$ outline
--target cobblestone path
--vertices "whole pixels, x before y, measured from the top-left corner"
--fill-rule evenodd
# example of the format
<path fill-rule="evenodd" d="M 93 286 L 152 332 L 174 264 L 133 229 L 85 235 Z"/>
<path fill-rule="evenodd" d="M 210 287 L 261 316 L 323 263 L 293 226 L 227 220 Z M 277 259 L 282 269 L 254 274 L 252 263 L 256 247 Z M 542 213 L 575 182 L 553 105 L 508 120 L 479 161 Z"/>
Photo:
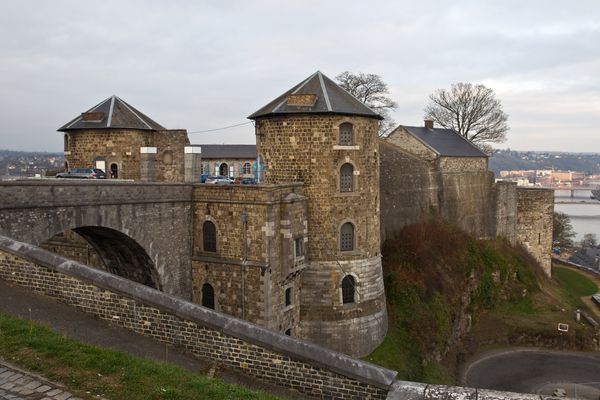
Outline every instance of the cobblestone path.
<path fill-rule="evenodd" d="M 51 383 L 40 377 L 34 374 L 23 371 L 15 367 L 0 361 L 0 400 L 81 400 L 65 390 L 62 386 Z"/>

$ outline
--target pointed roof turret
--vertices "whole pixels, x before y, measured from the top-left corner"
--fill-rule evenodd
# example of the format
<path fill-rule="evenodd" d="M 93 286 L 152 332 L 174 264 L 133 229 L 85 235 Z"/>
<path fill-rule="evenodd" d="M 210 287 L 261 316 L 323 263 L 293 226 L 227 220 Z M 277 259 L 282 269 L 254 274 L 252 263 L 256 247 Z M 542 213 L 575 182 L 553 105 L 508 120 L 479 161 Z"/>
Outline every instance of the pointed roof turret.
<path fill-rule="evenodd" d="M 383 118 L 368 107 L 342 88 L 332 80 L 318 71 L 269 103 L 248 117 L 250 119 L 255 119 L 260 117 L 291 114 L 304 114 L 308 113 L 321 114 L 333 114 L 356 115 L 380 119 Z"/>
<path fill-rule="evenodd" d="M 90 129 L 126 129 L 149 130 L 153 131 L 160 130 L 164 130 L 165 128 L 118 97 L 113 95 L 90 109 L 58 129 L 60 131 Z"/>

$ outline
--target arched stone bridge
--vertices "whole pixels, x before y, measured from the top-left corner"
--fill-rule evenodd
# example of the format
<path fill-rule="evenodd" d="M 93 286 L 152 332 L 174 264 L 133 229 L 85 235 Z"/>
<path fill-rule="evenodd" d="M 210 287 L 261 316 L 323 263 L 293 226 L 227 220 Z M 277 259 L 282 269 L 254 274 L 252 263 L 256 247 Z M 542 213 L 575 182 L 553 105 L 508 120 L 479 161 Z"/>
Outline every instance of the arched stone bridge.
<path fill-rule="evenodd" d="M 99 255 L 109 270 L 117 271 L 121 275 L 159 289 L 182 298 L 191 298 L 191 266 L 192 186 L 183 184 L 100 181 L 59 181 L 32 180 L 28 181 L 0 182 L 0 234 L 35 245 L 41 245 L 55 235 L 72 229 L 86 239 Z"/>

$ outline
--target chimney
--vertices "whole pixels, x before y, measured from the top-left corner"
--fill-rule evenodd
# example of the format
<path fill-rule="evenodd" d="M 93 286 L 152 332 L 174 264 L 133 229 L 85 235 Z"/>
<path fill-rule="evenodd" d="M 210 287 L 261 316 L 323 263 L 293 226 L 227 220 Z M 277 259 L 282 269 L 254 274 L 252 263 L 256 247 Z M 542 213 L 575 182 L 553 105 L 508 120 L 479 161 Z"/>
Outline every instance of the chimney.
<path fill-rule="evenodd" d="M 434 121 L 432 120 L 427 119 L 425 120 L 424 121 L 424 127 L 429 129 L 433 129 L 434 127 Z"/>

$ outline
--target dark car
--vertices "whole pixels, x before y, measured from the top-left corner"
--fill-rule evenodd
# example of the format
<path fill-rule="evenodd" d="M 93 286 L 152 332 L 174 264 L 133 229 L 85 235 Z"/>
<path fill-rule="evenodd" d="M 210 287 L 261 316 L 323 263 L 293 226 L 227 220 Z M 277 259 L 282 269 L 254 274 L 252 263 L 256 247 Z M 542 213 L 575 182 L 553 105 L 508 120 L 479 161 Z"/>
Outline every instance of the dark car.
<path fill-rule="evenodd" d="M 254 185 L 256 184 L 256 180 L 252 177 L 238 177 L 234 179 L 234 184 L 250 185 Z"/>
<path fill-rule="evenodd" d="M 104 171 L 96 168 L 73 168 L 67 172 L 58 173 L 55 178 L 63 178 L 84 179 L 106 179 L 106 175 Z"/>

